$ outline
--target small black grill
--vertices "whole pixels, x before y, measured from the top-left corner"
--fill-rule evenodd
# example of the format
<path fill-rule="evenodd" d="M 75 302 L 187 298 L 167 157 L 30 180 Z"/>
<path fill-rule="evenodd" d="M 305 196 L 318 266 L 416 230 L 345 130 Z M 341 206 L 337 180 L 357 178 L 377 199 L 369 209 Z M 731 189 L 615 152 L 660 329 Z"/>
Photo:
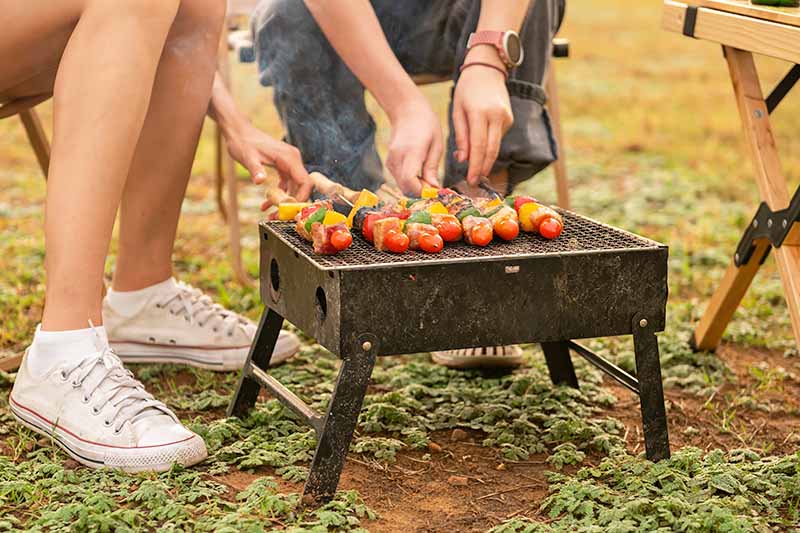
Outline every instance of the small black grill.
<path fill-rule="evenodd" d="M 670 456 L 656 333 L 664 330 L 667 293 L 667 246 L 563 210 L 565 221 L 564 233 L 553 242 L 527 233 L 508 243 L 494 242 L 483 248 L 449 242 L 440 254 L 413 252 L 400 255 L 377 251 L 358 235 L 350 249 L 334 256 L 314 255 L 311 245 L 298 236 L 289 222 L 261 222 L 261 296 L 266 307 L 229 414 L 240 416 L 252 408 L 261 387 L 267 388 L 300 418 L 316 429 L 319 441 L 304 492 L 320 502 L 334 495 L 376 356 L 541 342 L 552 381 L 578 387 L 570 352 L 576 353 L 640 396 L 647 456 L 654 461 Z M 284 317 L 344 360 L 326 415 L 316 413 L 266 372 Z M 580 345 L 573 339 L 623 335 L 634 336 L 637 371 L 636 378 Z"/>

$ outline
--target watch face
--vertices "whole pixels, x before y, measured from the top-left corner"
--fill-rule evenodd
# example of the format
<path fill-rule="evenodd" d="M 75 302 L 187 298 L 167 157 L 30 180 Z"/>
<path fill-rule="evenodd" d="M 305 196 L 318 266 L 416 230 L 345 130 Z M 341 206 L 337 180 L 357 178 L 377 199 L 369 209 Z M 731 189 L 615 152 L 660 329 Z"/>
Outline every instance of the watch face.
<path fill-rule="evenodd" d="M 516 32 L 510 31 L 505 34 L 504 41 L 504 46 L 510 62 L 516 66 L 521 64 L 523 57 L 523 52 L 519 35 Z"/>

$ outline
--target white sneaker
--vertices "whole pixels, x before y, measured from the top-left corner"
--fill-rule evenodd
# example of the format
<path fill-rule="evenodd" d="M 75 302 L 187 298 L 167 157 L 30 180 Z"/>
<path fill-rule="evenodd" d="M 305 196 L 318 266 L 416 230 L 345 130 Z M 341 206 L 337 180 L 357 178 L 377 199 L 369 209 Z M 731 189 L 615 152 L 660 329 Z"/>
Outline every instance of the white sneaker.
<path fill-rule="evenodd" d="M 93 468 L 116 468 L 127 472 L 166 471 L 175 463 L 187 466 L 193 465 L 207 458 L 207 450 L 201 437 L 183 427 L 173 412 L 147 392 L 110 349 L 106 348 L 79 361 L 57 365 L 40 379 L 34 378 L 27 366 L 27 353 L 17 374 L 9 400 L 12 413 L 23 425 L 52 440 L 78 462 Z"/>
<path fill-rule="evenodd" d="M 141 310 L 132 316 L 123 316 L 112 308 L 107 299 L 103 300 L 103 319 L 111 346 L 125 363 L 169 363 L 186 364 L 205 369 L 220 371 L 238 370 L 243 367 L 257 328 L 253 322 L 213 302 L 211 298 L 199 290 L 181 282 L 175 282 L 152 294 Z M 271 367 L 279 364 L 296 354 L 301 344 L 297 336 L 287 331 L 281 331 L 271 361 Z"/>

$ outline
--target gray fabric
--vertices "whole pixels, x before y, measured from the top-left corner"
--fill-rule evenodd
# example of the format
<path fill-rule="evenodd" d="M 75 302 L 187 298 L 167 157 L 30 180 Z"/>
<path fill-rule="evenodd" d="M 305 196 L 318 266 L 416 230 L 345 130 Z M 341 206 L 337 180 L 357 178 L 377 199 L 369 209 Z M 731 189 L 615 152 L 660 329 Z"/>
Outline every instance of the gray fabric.
<path fill-rule="evenodd" d="M 286 140 L 299 148 L 309 171 L 318 170 L 349 187 L 376 189 L 382 182 L 382 164 L 375 148 L 375 124 L 364 103 L 364 88 L 334 51 L 301 0 L 262 0 L 251 21 L 261 84 L 274 87 L 275 104 L 287 131 Z M 512 72 L 508 83 L 515 123 L 503 139 L 495 169 L 508 168 L 511 185 L 529 178 L 555 160 L 557 151 L 545 105 L 543 80 L 551 54 L 552 40 L 563 18 L 565 0 L 533 0 L 521 33 L 526 56 L 523 64 Z M 480 0 L 402 0 L 371 0 L 391 48 L 409 74 L 430 74 L 450 76 L 457 81 L 469 34 L 476 28 L 480 7 Z M 446 184 L 452 184 L 464 178 L 467 165 L 457 163 L 452 156 L 455 147 L 451 117 L 446 156 Z"/>

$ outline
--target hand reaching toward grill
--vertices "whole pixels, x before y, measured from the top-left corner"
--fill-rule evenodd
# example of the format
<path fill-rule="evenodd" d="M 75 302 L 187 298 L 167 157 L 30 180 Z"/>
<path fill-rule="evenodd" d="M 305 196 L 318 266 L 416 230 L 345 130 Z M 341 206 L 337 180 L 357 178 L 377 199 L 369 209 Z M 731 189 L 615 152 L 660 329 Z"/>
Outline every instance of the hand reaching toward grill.
<path fill-rule="evenodd" d="M 481 177 L 488 177 L 499 154 L 501 140 L 513 123 L 513 117 L 509 95 L 502 72 L 486 66 L 475 65 L 463 70 L 456 86 L 453 104 L 453 120 L 457 149 L 454 155 L 459 162 L 469 161 L 467 182 L 476 185 Z M 472 49 L 464 63 L 483 62 L 494 64 L 505 70 L 496 53 L 485 46 Z"/>
<path fill-rule="evenodd" d="M 247 168 L 254 183 L 261 184 L 267 180 L 265 166 L 275 168 L 280 177 L 280 187 L 299 201 L 304 201 L 309 198 L 312 188 L 311 178 L 304 167 L 300 152 L 293 146 L 275 139 L 253 126 L 236 105 L 219 74 L 214 79 L 211 99 L 208 111 L 209 116 L 217 122 L 227 143 L 228 151 L 232 158 Z M 267 209 L 267 204 L 262 204 L 262 210 Z"/>
<path fill-rule="evenodd" d="M 416 196 L 420 194 L 423 182 L 435 187 L 439 187 L 438 170 L 443 151 L 443 142 L 441 126 L 437 117 L 422 93 L 417 90 L 418 94 L 402 105 L 390 110 L 389 115 L 392 125 L 392 136 L 386 161 L 386 165 L 405 194 Z"/>
<path fill-rule="evenodd" d="M 240 130 L 226 136 L 228 150 L 232 158 L 244 166 L 250 172 L 253 182 L 257 184 L 263 184 L 267 178 L 265 166 L 275 168 L 280 178 L 280 188 L 299 201 L 304 201 L 309 198 L 313 186 L 309 175 L 304 166 L 300 152 L 296 147 L 275 139 L 249 124 Z"/>

